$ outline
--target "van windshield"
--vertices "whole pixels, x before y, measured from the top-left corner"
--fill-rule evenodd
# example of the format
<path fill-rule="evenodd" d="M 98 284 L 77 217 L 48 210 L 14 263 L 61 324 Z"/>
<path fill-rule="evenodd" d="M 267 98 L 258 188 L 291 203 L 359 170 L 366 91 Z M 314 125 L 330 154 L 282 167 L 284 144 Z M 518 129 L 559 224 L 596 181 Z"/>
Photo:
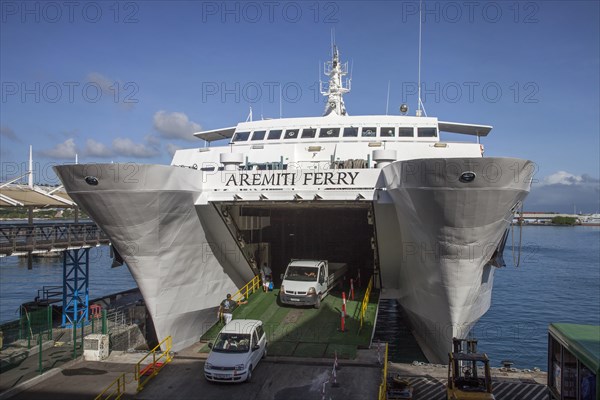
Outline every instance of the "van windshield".
<path fill-rule="evenodd" d="M 216 340 L 212 350 L 217 352 L 228 353 L 244 353 L 249 351 L 250 347 L 250 334 L 224 333 L 220 333 Z"/>
<path fill-rule="evenodd" d="M 317 278 L 318 268 L 314 267 L 292 266 L 288 266 L 284 279 L 294 281 L 316 281 Z"/>

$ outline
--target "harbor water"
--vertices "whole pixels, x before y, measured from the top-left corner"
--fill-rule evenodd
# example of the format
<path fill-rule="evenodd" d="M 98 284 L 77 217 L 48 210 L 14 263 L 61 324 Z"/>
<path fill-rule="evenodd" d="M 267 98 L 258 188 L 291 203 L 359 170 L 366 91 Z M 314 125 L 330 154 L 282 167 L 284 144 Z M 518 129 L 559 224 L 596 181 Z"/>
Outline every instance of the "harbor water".
<path fill-rule="evenodd" d="M 22 303 L 33 301 L 44 286 L 62 286 L 62 274 L 63 266 L 62 253 L 56 253 L 60 257 L 34 257 L 32 270 L 27 270 L 27 258 L 13 256 L 0 258 L 0 324 L 19 318 L 19 308 Z M 89 271 L 89 298 L 92 299 L 101 297 L 137 287 L 126 265 L 111 269 L 112 261 L 108 245 L 90 249 L 89 258 L 90 262 Z"/>
<path fill-rule="evenodd" d="M 547 371 L 547 326 L 553 322 L 563 322 L 600 325 L 600 227 L 594 226 L 524 226 L 520 266 L 515 269 L 510 236 L 503 256 L 508 267 L 496 271 L 491 306 L 472 331 L 473 336 L 479 339 L 479 350 L 487 352 L 494 366 L 499 366 L 502 360 L 512 360 L 519 369 L 538 367 Z M 514 227 L 515 245 L 518 248 L 518 227 Z M 515 248 L 515 259 L 519 250 Z"/>
<path fill-rule="evenodd" d="M 499 366 L 502 360 L 512 360 L 519 369 L 538 367 L 546 371 L 547 329 L 550 322 L 568 322 L 600 325 L 600 227 L 566 227 L 524 226 L 523 231 L 520 266 L 515 269 L 510 235 L 504 255 L 507 267 L 496 271 L 491 308 L 472 330 L 472 335 L 478 339 L 480 350 L 486 352 L 492 360 L 492 365 Z M 27 259 L 15 257 L 0 258 L 0 322 L 10 321 L 18 317 L 19 304 L 35 299 L 38 290 L 45 286 L 62 286 L 62 260 L 58 258 L 36 258 L 33 271 L 27 270 Z M 108 246 L 90 249 L 90 299 L 137 287 L 126 266 L 111 268 L 111 260 Z M 515 227 L 515 247 L 518 241 L 518 227 Z M 516 247 L 514 257 L 518 255 Z"/>

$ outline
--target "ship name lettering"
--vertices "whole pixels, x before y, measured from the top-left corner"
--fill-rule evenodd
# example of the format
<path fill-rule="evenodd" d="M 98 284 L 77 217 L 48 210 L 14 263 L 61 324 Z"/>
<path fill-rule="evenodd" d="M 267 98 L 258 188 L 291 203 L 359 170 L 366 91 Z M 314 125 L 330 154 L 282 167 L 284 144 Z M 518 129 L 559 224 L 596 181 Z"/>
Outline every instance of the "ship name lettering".
<path fill-rule="evenodd" d="M 268 173 L 264 174 L 258 173 L 253 174 L 243 173 L 238 174 L 232 174 L 228 176 L 225 186 L 292 186 L 296 185 L 297 175 L 293 173 Z M 298 182 L 304 185 L 354 185 L 355 180 L 359 172 L 307 172 L 303 174 L 303 179 Z"/>

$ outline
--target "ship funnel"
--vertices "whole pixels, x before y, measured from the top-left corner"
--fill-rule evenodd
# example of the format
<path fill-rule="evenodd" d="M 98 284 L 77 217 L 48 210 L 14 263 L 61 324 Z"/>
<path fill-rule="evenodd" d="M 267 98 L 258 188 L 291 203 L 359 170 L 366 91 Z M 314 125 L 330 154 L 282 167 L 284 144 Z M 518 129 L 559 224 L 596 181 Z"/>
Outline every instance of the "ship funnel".
<path fill-rule="evenodd" d="M 374 150 L 372 154 L 373 160 L 377 163 L 376 168 L 383 168 L 388 165 L 397 160 L 397 154 L 396 150 Z"/>
<path fill-rule="evenodd" d="M 238 169 L 239 165 L 243 163 L 244 155 L 241 153 L 220 153 L 220 161 L 224 166 L 224 171 L 235 171 Z"/>

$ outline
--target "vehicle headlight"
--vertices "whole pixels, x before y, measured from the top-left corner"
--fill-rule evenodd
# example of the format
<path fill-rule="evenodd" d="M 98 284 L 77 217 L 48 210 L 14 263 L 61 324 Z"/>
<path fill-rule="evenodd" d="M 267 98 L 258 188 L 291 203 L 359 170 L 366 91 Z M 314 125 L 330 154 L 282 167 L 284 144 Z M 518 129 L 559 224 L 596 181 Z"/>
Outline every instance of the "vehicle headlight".
<path fill-rule="evenodd" d="M 316 291 L 314 287 L 310 287 L 308 291 L 308 295 L 312 295 L 316 294 Z"/>
<path fill-rule="evenodd" d="M 281 284 L 280 293 L 285 293 L 285 289 L 283 284 L 282 286 Z"/>
<path fill-rule="evenodd" d="M 205 363 L 205 367 L 203 368 L 208 369 L 213 369 L 213 365 L 209 363 Z"/>
<path fill-rule="evenodd" d="M 235 370 L 237 371 L 241 371 L 245 369 L 245 364 L 237 364 L 239 365 L 235 365 Z"/>

